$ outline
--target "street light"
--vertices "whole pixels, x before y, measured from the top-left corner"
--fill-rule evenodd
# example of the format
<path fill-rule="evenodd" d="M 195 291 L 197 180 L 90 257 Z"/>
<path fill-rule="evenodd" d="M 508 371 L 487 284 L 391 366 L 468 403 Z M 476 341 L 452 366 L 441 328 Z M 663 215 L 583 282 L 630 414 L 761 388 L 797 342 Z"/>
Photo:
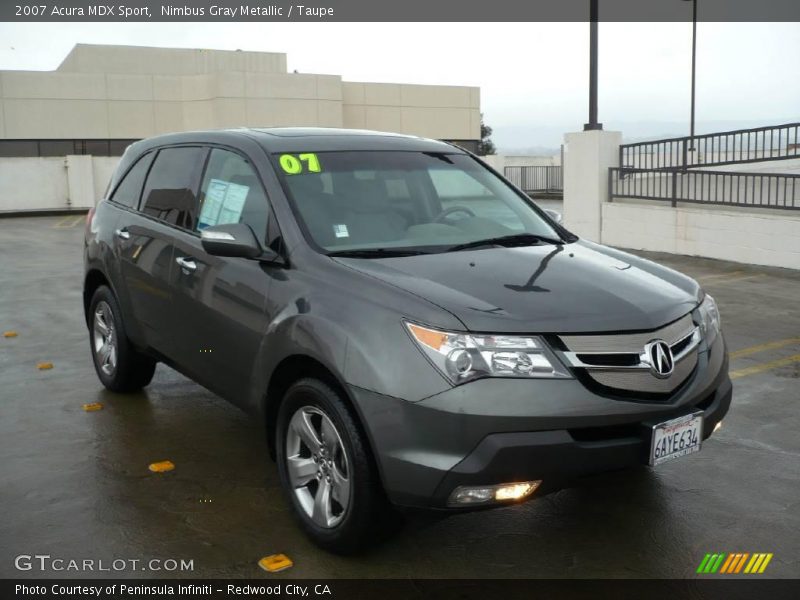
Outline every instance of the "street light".
<path fill-rule="evenodd" d="M 697 0 L 682 0 L 692 2 L 693 15 L 692 22 L 692 50 L 691 85 L 691 105 L 690 128 L 690 145 L 689 150 L 694 152 L 695 122 L 695 87 L 696 65 L 696 39 L 697 17 Z"/>
<path fill-rule="evenodd" d="M 602 124 L 598 122 L 598 0 L 590 0 L 590 67 L 589 122 L 584 125 L 584 130 L 602 130 Z"/>

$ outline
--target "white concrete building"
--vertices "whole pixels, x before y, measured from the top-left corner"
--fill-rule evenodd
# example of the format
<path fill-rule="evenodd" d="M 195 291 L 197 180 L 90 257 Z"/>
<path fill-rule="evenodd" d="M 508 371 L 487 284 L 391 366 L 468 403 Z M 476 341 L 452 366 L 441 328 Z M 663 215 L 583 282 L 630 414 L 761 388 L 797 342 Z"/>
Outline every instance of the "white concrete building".
<path fill-rule="evenodd" d="M 88 45 L 76 45 L 55 71 L 0 71 L 0 211 L 78 209 L 90 207 L 100 198 L 118 158 L 133 140 L 170 132 L 231 127 L 314 126 L 384 130 L 452 141 L 474 150 L 480 138 L 480 95 L 477 87 L 345 82 L 338 76 L 286 72 L 286 55 L 281 53 Z"/>
<path fill-rule="evenodd" d="M 174 131 L 243 126 L 318 126 L 364 128 L 413 134 L 475 144 L 480 136 L 480 89 L 473 87 L 344 82 L 340 76 L 286 73 L 286 54 L 256 52 L 85 45 L 76 45 L 54 72 L 0 71 L 0 140 L 131 140 Z M 31 155 L 33 147 L 0 141 L 0 156 Z M 66 145 L 54 145 L 45 155 L 57 155 Z M 90 144 L 90 149 L 100 150 L 100 144 Z M 97 154 L 89 150 L 78 154 Z"/>

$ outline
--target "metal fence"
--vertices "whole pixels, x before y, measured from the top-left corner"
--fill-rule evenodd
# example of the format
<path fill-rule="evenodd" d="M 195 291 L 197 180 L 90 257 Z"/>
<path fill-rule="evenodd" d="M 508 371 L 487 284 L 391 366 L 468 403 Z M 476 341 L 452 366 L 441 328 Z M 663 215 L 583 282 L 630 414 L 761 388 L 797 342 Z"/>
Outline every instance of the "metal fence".
<path fill-rule="evenodd" d="M 686 137 L 673 138 L 629 144 L 620 145 L 620 166 L 624 168 L 645 169 L 685 169 L 695 167 L 778 160 L 790 158 L 800 158 L 800 123 L 792 123 L 782 125 L 745 129 Z"/>
<path fill-rule="evenodd" d="M 621 197 L 669 201 L 673 207 L 679 202 L 702 203 L 711 205 L 757 207 L 800 210 L 800 174 L 745 173 L 720 171 L 667 171 L 656 169 L 642 169 L 610 168 L 609 173 L 609 201 Z"/>
<path fill-rule="evenodd" d="M 556 193 L 563 192 L 563 175 L 561 166 L 505 166 L 503 175 L 518 187 L 527 193 L 542 192 Z"/>

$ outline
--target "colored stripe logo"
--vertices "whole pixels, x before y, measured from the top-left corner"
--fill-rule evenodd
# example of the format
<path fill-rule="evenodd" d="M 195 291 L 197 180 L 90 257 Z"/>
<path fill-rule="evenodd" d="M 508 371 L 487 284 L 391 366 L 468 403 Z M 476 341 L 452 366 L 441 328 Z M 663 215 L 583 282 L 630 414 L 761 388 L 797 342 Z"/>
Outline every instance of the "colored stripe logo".
<path fill-rule="evenodd" d="M 773 557 L 773 553 L 707 553 L 704 557 L 697 569 L 697 574 L 759 574 L 764 573 L 767 566 Z"/>

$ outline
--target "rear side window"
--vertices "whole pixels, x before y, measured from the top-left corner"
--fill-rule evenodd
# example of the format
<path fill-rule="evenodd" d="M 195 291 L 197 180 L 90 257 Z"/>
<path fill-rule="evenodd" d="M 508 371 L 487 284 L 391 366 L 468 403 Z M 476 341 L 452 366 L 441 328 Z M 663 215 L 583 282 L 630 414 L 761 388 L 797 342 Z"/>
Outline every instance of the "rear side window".
<path fill-rule="evenodd" d="M 182 228 L 193 229 L 195 209 L 197 200 L 196 193 L 200 171 L 202 170 L 206 149 L 198 147 L 163 148 L 158 154 L 148 176 L 144 189 L 142 210 L 145 214 Z"/>
<path fill-rule="evenodd" d="M 111 199 L 118 204 L 134 209 L 138 208 L 143 186 L 147 172 L 153 159 L 154 153 L 150 152 L 141 157 L 128 172 L 116 189 Z"/>
<path fill-rule="evenodd" d="M 267 197 L 252 165 L 244 158 L 236 153 L 220 149 L 212 149 L 201 188 L 199 214 L 195 229 L 199 231 L 210 226 L 233 223 L 244 223 L 250 226 L 258 238 L 263 242 L 266 238 L 269 209 Z"/>

